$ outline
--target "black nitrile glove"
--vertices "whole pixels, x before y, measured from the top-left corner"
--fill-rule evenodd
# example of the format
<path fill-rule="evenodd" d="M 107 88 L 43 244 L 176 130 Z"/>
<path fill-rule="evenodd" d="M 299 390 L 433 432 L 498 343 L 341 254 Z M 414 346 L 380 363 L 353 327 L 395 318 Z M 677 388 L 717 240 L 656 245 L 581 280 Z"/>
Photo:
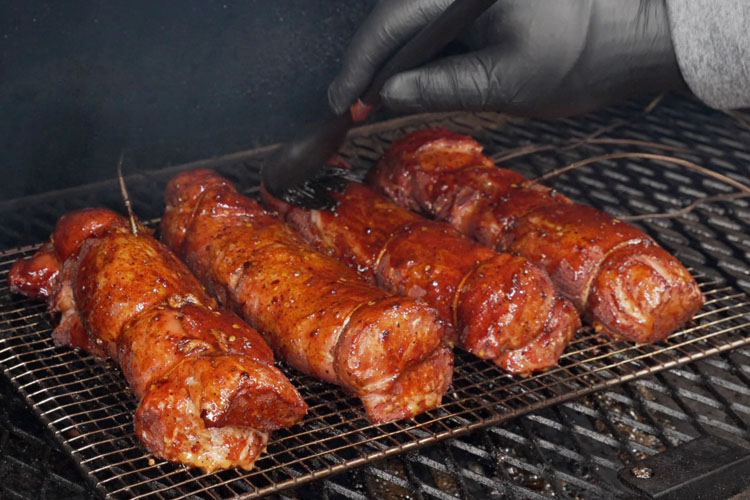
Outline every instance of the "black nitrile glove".
<path fill-rule="evenodd" d="M 398 111 L 495 110 L 530 116 L 558 116 L 585 112 L 633 95 L 684 87 L 673 49 L 664 0 L 499 0 L 459 38 L 467 52 L 434 61 L 425 66 L 396 75 L 387 81 L 381 93 L 385 107 Z M 383 61 L 423 26 L 444 10 L 451 0 L 381 0 L 357 32 L 345 56 L 342 69 L 329 88 L 329 101 L 334 112 L 342 113 L 360 96 Z"/>

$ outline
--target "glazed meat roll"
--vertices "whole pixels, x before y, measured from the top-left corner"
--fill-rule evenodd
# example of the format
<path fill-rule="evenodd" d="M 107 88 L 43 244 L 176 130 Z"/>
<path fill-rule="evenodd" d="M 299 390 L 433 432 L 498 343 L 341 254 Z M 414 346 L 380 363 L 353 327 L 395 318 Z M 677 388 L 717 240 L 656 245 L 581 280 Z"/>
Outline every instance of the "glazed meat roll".
<path fill-rule="evenodd" d="M 280 357 L 298 370 L 342 387 L 360 398 L 371 421 L 382 422 L 411 417 L 438 405 L 451 380 L 453 359 L 446 328 L 436 311 L 421 301 L 389 294 L 364 280 L 355 272 L 339 262 L 314 250 L 280 220 L 270 214 L 256 201 L 240 194 L 228 180 L 208 170 L 196 170 L 180 174 L 170 181 L 166 194 L 167 208 L 162 223 L 162 234 L 166 242 L 183 258 L 207 287 L 221 302 L 234 308 L 263 334 Z"/>
<path fill-rule="evenodd" d="M 135 415 L 135 432 L 148 449 L 157 456 L 208 470 L 230 467 L 250 468 L 264 449 L 271 431 L 290 426 L 303 418 L 307 407 L 298 393 L 273 362 L 272 351 L 260 335 L 232 312 L 219 310 L 198 281 L 167 247 L 146 233 L 143 227 L 137 236 L 131 232 L 126 219 L 106 209 L 86 209 L 61 216 L 52 237 L 32 258 L 16 261 L 9 275 L 11 288 L 32 297 L 48 299 L 51 311 L 62 313 L 60 323 L 52 334 L 58 344 L 80 347 L 101 358 L 109 357 L 117 361 L 140 403 Z"/>
<path fill-rule="evenodd" d="M 521 255 L 547 270 L 557 289 L 574 303 L 584 317 L 598 331 L 616 338 L 645 343 L 660 341 L 690 320 L 703 304 L 704 299 L 695 280 L 680 262 L 641 230 L 592 207 L 575 203 L 553 190 L 537 184 L 527 184 L 525 178 L 512 170 L 497 167 L 483 154 L 481 145 L 473 138 L 443 129 L 424 129 L 397 140 L 368 175 L 368 182 L 400 205 L 450 223 L 461 232 L 492 248 Z"/>
<path fill-rule="evenodd" d="M 265 202 L 274 208 L 311 243 L 321 250 L 342 260 L 388 291 L 422 299 L 436 308 L 444 319 L 456 328 L 459 346 L 481 358 L 489 359 L 510 373 L 526 374 L 553 366 L 580 324 L 575 308 L 557 293 L 546 273 L 523 257 L 496 252 L 461 235 L 447 223 L 431 221 L 397 206 L 368 187 L 352 181 L 342 193 L 334 193 L 338 204 L 331 210 L 313 210 L 289 205 L 264 193 Z"/>

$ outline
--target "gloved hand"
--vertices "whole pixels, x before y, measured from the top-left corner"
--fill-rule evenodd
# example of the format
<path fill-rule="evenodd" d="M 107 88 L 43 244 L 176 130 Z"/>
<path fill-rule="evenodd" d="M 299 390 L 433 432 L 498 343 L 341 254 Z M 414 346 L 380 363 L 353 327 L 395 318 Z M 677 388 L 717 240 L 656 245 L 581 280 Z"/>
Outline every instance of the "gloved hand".
<path fill-rule="evenodd" d="M 636 94 L 684 87 L 673 49 L 664 0 L 499 0 L 458 39 L 468 49 L 465 53 L 436 60 L 422 67 L 396 75 L 387 81 L 381 92 L 384 106 L 398 111 L 495 110 L 530 116 L 558 116 L 585 112 Z M 345 55 L 342 69 L 329 88 L 329 101 L 334 112 L 342 113 L 363 93 L 375 72 L 384 61 L 419 29 L 442 12 L 452 0 L 381 0 L 355 35 Z"/>

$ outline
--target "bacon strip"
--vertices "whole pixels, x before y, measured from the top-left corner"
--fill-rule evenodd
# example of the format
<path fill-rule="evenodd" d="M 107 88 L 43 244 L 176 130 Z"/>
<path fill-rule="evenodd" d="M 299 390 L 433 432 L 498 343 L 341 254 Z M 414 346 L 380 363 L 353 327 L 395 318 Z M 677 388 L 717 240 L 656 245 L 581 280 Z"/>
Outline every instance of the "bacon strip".
<path fill-rule="evenodd" d="M 483 154 L 481 145 L 473 138 L 443 129 L 424 129 L 397 140 L 368 175 L 368 182 L 400 205 L 449 223 L 462 233 L 473 237 L 489 247 L 522 255 L 546 270 L 559 291 L 573 302 L 586 320 L 598 331 L 616 338 L 646 343 L 660 341 L 691 319 L 705 301 L 695 281 L 681 263 L 641 230 L 592 207 L 575 203 L 555 191 L 540 185 L 524 185 L 526 179 L 512 170 L 497 167 Z"/>
<path fill-rule="evenodd" d="M 258 333 L 233 313 L 219 310 L 189 270 L 161 243 L 142 230 L 137 237 L 128 230 L 128 220 L 106 209 L 85 209 L 65 215 L 59 219 L 51 240 L 32 257 L 15 262 L 9 274 L 11 289 L 36 298 L 47 297 L 51 311 L 62 313 L 61 321 L 52 335 L 58 344 L 80 347 L 99 357 L 109 357 L 117 361 L 140 403 L 135 415 L 136 434 L 151 452 L 158 456 L 208 470 L 237 466 L 249 469 L 265 447 L 270 431 L 295 424 L 304 416 L 307 407 L 289 381 L 273 364 L 272 351 Z"/>
<path fill-rule="evenodd" d="M 162 235 L 168 245 L 181 255 L 212 294 L 238 311 L 266 337 L 280 357 L 292 366 L 325 381 L 339 385 L 361 398 L 370 421 L 382 422 L 411 417 L 438 405 L 452 378 L 453 356 L 446 338 L 446 328 L 433 309 L 420 301 L 391 295 L 368 283 L 345 265 L 312 249 L 285 224 L 265 211 L 256 201 L 242 195 L 224 178 L 208 170 L 196 170 L 180 174 L 170 181 L 166 192 L 167 208 L 162 223 Z"/>

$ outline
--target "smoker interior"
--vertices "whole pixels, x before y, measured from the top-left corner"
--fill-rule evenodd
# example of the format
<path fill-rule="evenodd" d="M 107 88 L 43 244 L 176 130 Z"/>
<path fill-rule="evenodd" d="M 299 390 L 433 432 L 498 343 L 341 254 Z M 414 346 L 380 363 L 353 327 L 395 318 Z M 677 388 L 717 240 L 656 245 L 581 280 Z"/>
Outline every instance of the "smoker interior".
<path fill-rule="evenodd" d="M 295 430 L 275 434 L 276 439 L 254 477 L 233 470 L 210 476 L 147 458 L 132 437 L 130 408 L 135 406 L 116 370 L 67 349 L 53 347 L 48 337 L 52 324 L 41 305 L 8 294 L 6 283 L 2 285 L 0 356 L 3 372 L 0 417 L 0 492 L 3 498 L 55 498 L 106 496 L 110 498 L 247 498 L 268 492 L 284 498 L 628 498 L 634 494 L 618 477 L 618 471 L 642 459 L 708 434 L 750 447 L 750 379 L 750 308 L 747 301 L 750 210 L 745 199 L 709 202 L 680 217 L 645 220 L 642 227 L 693 269 L 710 301 L 695 323 L 663 345 L 648 347 L 603 342 L 584 330 L 555 371 L 523 381 L 504 376 L 487 364 L 459 355 L 462 367 L 451 404 L 411 423 L 375 428 L 365 423 L 355 401 L 341 395 L 336 389 L 303 379 L 318 420 L 309 422 L 305 432 L 317 437 L 301 445 Z M 476 136 L 498 158 L 525 146 L 544 146 L 532 153 L 502 162 L 531 176 L 592 156 L 619 151 L 666 152 L 652 146 L 610 140 L 653 141 L 681 149 L 667 152 L 745 181 L 750 155 L 750 133 L 736 120 L 679 97 L 669 97 L 644 114 L 646 102 L 636 101 L 579 118 L 542 121 L 508 120 L 493 114 L 451 114 L 414 117 L 378 124 L 355 131 L 342 153 L 360 170 L 372 163 L 394 137 L 421 126 L 441 125 Z M 696 199 L 735 191 L 727 184 L 671 164 L 638 158 L 595 163 L 548 181 L 569 196 L 621 216 L 673 211 Z M 78 207 L 96 205 L 122 209 L 115 182 L 106 182 L 0 204 L 0 239 L 4 248 L 1 280 L 11 260 L 44 239 L 60 214 Z M 153 221 L 161 213 L 163 186 L 174 173 L 196 164 L 127 176 L 136 213 Z M 257 171 L 272 148 L 200 162 L 230 176 L 251 192 L 257 185 Z M 309 461 L 284 462 L 285 453 L 305 447 Z M 276 468 L 262 469 L 271 459 Z"/>

